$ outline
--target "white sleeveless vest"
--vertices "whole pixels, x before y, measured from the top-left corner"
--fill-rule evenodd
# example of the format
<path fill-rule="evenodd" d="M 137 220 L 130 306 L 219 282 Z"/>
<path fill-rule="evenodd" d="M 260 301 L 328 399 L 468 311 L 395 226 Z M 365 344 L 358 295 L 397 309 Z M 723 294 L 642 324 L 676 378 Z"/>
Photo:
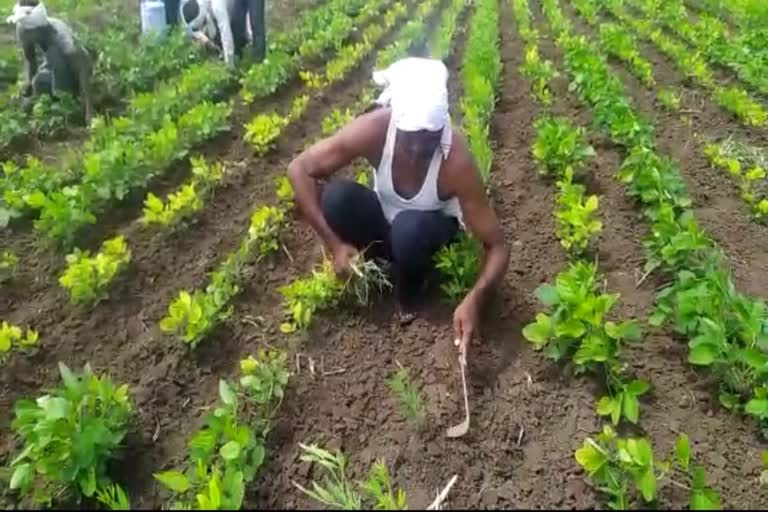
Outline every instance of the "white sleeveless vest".
<path fill-rule="evenodd" d="M 447 158 L 451 147 L 452 131 L 450 122 L 443 128 L 444 132 L 440 145 L 436 150 L 430 163 L 424 183 L 418 193 L 411 199 L 402 198 L 395 190 L 393 181 L 392 166 L 395 142 L 397 131 L 394 121 L 390 118 L 386 139 L 379 166 L 374 175 L 374 190 L 378 195 L 382 209 L 387 221 L 391 224 L 397 214 L 404 210 L 441 211 L 449 216 L 455 217 L 462 225 L 462 212 L 457 198 L 452 198 L 446 201 L 440 200 L 438 192 L 438 177 L 443 160 Z"/>

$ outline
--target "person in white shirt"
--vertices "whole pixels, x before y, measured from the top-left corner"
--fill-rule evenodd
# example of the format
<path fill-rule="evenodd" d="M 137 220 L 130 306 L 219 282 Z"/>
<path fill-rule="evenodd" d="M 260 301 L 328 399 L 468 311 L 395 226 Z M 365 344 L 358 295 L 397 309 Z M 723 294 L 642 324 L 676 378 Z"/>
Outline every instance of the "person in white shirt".
<path fill-rule="evenodd" d="M 234 65 L 235 57 L 241 54 L 248 41 L 248 32 L 245 19 L 250 18 L 251 32 L 253 36 L 253 45 L 254 55 L 257 61 L 263 60 L 265 51 L 264 8 L 264 0 L 182 0 L 180 11 L 180 20 L 182 24 L 198 42 L 222 54 L 227 64 Z"/>
<path fill-rule="evenodd" d="M 386 88 L 376 101 L 378 108 L 351 121 L 335 134 L 310 146 L 289 164 L 287 171 L 294 193 L 297 208 L 328 249 L 337 272 L 347 274 L 354 259 L 361 252 L 370 257 L 380 257 L 392 262 L 403 322 L 412 319 L 414 308 L 423 297 L 424 285 L 434 264 L 434 255 L 442 247 L 452 242 L 459 231 L 466 228 L 484 247 L 482 267 L 474 285 L 454 311 L 454 329 L 460 352 L 465 358 L 468 345 L 479 326 L 479 315 L 491 290 L 504 279 L 510 255 L 500 224 L 492 207 L 465 137 L 453 129 L 449 113 L 448 70 L 441 61 L 407 57 L 374 74 L 374 82 Z M 359 158 L 367 159 L 373 169 L 374 185 L 371 189 L 345 178 L 331 178 L 335 173 Z"/>

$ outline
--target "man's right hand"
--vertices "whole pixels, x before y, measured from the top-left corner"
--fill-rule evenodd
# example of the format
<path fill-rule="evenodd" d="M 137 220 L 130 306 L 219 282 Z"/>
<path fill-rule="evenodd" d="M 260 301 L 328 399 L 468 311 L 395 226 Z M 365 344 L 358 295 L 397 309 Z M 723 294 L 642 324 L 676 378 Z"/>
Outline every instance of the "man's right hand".
<path fill-rule="evenodd" d="M 350 266 L 352 261 L 358 254 L 358 250 L 353 246 L 342 242 L 337 245 L 333 252 L 334 262 L 334 269 L 337 275 L 348 275 L 350 271 Z"/>

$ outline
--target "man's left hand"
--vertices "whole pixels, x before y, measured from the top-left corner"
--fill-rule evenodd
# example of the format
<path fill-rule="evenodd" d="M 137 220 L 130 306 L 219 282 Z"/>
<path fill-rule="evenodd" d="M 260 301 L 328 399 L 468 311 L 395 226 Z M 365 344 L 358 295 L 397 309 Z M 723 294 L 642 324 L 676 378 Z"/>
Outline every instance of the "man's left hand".
<path fill-rule="evenodd" d="M 466 357 L 470 342 L 477 329 L 479 318 L 479 305 L 477 299 L 471 295 L 467 295 L 455 310 L 453 320 L 455 335 L 458 345 L 460 356 L 466 364 Z"/>

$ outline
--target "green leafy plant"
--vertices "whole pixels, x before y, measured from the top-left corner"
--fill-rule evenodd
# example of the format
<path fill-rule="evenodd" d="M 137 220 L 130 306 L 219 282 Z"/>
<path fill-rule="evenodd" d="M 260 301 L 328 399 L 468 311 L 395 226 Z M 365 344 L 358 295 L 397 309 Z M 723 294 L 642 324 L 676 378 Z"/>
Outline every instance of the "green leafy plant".
<path fill-rule="evenodd" d="M 68 265 L 65 271 L 59 279 L 61 286 L 69 290 L 72 302 L 76 304 L 94 304 L 108 298 L 107 289 L 117 275 L 126 268 L 131 259 L 131 253 L 122 235 L 103 242 L 100 252 L 91 257 L 89 252 L 77 249 L 66 257 Z"/>
<path fill-rule="evenodd" d="M 615 510 L 625 510 L 630 507 L 634 492 L 646 502 L 651 502 L 656 498 L 657 486 L 657 478 L 654 466 L 653 452 L 649 442 L 644 439 L 620 439 L 609 426 L 605 426 L 595 441 L 589 437 L 575 453 L 576 460 L 599 489 L 609 497 L 608 508 Z"/>
<path fill-rule="evenodd" d="M 0 285 L 12 279 L 15 275 L 18 259 L 15 254 L 9 251 L 3 251 L 0 255 Z"/>
<path fill-rule="evenodd" d="M 59 363 L 62 385 L 36 400 L 18 400 L 15 406 L 15 418 L 11 426 L 22 442 L 23 449 L 9 464 L 13 472 L 9 488 L 18 491 L 23 498 L 35 503 L 50 506 L 56 501 L 68 498 L 93 497 L 97 491 L 110 483 L 107 473 L 107 463 L 116 456 L 127 430 L 132 412 L 127 386 L 115 386 L 107 376 L 95 376 L 87 365 L 81 374 L 73 374 L 65 364 Z"/>
<path fill-rule="evenodd" d="M 534 44 L 526 47 L 525 55 L 525 59 L 520 68 L 521 73 L 531 81 L 531 90 L 533 97 L 543 105 L 548 107 L 551 103 L 551 95 L 550 82 L 559 75 L 555 69 L 553 62 L 550 60 L 541 58 L 538 51 L 538 47 Z"/>
<path fill-rule="evenodd" d="M 714 90 L 713 95 L 714 100 L 721 106 L 733 114 L 739 119 L 749 126 L 764 126 L 768 120 L 768 114 L 757 101 L 750 97 L 748 93 L 744 90 L 736 87 L 719 87 Z"/>
<path fill-rule="evenodd" d="M 139 222 L 145 225 L 158 224 L 164 226 L 177 225 L 203 208 L 205 197 L 210 194 L 214 186 L 224 178 L 224 166 L 220 163 L 209 165 L 203 157 L 191 157 L 190 162 L 192 166 L 192 179 L 177 191 L 169 194 L 165 202 L 150 192 L 145 199 L 143 215 Z"/>
<path fill-rule="evenodd" d="M 352 483 L 346 475 L 347 463 L 346 457 L 340 452 L 332 453 L 317 446 L 300 444 L 303 451 L 302 460 L 308 462 L 316 464 L 323 468 L 326 474 L 321 484 L 313 480 L 311 489 L 307 489 L 293 481 L 294 486 L 311 498 L 324 505 L 335 509 L 346 510 L 361 510 L 365 509 L 380 510 L 402 510 L 406 509 L 405 494 L 401 489 L 393 488 L 387 468 L 383 461 L 377 461 L 372 467 L 366 480 L 362 482 Z"/>
<path fill-rule="evenodd" d="M 578 260 L 557 276 L 555 285 L 545 284 L 536 289 L 536 296 L 549 310 L 548 314 L 542 313 L 537 314 L 536 321 L 525 327 L 522 334 L 539 350 L 546 349 L 548 356 L 556 360 L 571 355 L 575 364 L 582 369 L 595 362 L 602 363 L 616 358 L 621 340 L 636 340 L 641 336 L 636 322 L 626 321 L 619 324 L 604 320 L 619 298 L 618 294 L 598 293 L 597 270 L 594 264 Z"/>
<path fill-rule="evenodd" d="M 641 55 L 634 37 L 621 25 L 614 23 L 602 23 L 599 27 L 599 37 L 601 46 L 606 52 L 622 61 L 627 63 L 630 73 L 638 79 L 644 85 L 649 88 L 653 87 L 655 83 L 651 64 L 645 59 Z"/>
<path fill-rule="evenodd" d="M 704 470 L 700 467 L 691 467 L 689 446 L 687 437 L 683 434 L 678 438 L 673 455 L 668 460 L 656 461 L 652 447 L 646 438 L 620 438 L 611 427 L 604 426 L 602 432 L 593 439 L 588 437 L 575 453 L 576 461 L 587 473 L 596 488 L 608 498 L 608 508 L 615 510 L 626 510 L 633 506 L 643 506 L 656 500 L 661 485 L 666 481 L 690 490 L 690 509 L 695 510 L 718 510 L 720 505 L 717 493 L 706 485 Z M 690 480 L 689 486 L 676 481 L 671 477 L 681 475 Z"/>
<path fill-rule="evenodd" d="M 536 136 L 533 144 L 532 153 L 539 167 L 541 174 L 559 177 L 566 168 L 571 168 L 575 175 L 580 174 L 587 160 L 595 155 L 595 151 L 585 140 L 585 130 L 580 127 L 574 127 L 568 119 L 545 116 L 540 118 L 535 122 Z"/>
<path fill-rule="evenodd" d="M 186 184 L 177 191 L 168 195 L 167 202 L 164 202 L 159 198 L 150 192 L 147 196 L 144 203 L 143 215 L 140 220 L 143 225 L 158 224 L 165 226 L 177 223 L 181 219 L 192 215 L 203 208 L 203 201 L 198 193 L 194 184 Z"/>
<path fill-rule="evenodd" d="M 499 48 L 499 7 L 497 2 L 486 0 L 479 0 L 475 5 L 475 9 L 470 21 L 462 59 L 461 78 L 464 94 L 461 100 L 462 124 L 463 132 L 467 138 L 470 151 L 476 163 L 484 183 L 488 184 L 493 157 L 493 151 L 489 138 L 489 122 L 496 100 L 496 90 L 502 66 Z"/>
<path fill-rule="evenodd" d="M 401 411 L 406 419 L 418 426 L 423 425 L 426 418 L 426 413 L 422 397 L 418 387 L 412 380 L 410 376 L 410 372 L 405 368 L 401 367 L 387 382 L 390 389 L 399 399 Z"/>
<path fill-rule="evenodd" d="M 455 241 L 442 247 L 435 255 L 435 268 L 439 271 L 441 278 L 441 289 L 451 301 L 461 300 L 473 286 L 480 271 L 481 257 L 481 249 L 479 243 L 467 233 L 462 231 Z"/>
<path fill-rule="evenodd" d="M 353 119 L 353 115 L 349 108 L 345 109 L 346 110 L 335 109 L 327 116 L 322 120 L 322 131 L 323 135 L 330 135 L 336 132 Z"/>
<path fill-rule="evenodd" d="M 127 495 L 121 486 L 115 483 L 111 483 L 103 488 L 97 489 L 96 494 L 96 500 L 108 510 L 118 510 L 127 511 L 132 509 Z"/>
<path fill-rule="evenodd" d="M 344 287 L 343 282 L 336 277 L 330 261 L 325 260 L 319 268 L 313 270 L 311 276 L 302 279 L 298 279 L 289 284 L 278 289 L 283 298 L 284 306 L 288 313 L 290 320 L 281 324 L 280 328 L 283 333 L 292 333 L 301 329 L 305 329 L 309 326 L 316 311 L 334 306 L 340 298 Z"/>
<path fill-rule="evenodd" d="M 260 259 L 279 247 L 279 234 L 285 220 L 284 210 L 269 206 L 262 206 L 253 212 L 248 231 L 237 250 L 227 256 L 223 263 L 211 273 L 210 280 L 204 291 L 189 292 L 183 289 L 170 304 L 166 315 L 160 322 L 159 326 L 163 332 L 174 335 L 194 349 L 220 322 L 229 318 L 232 312 L 231 301 L 239 291 L 237 283 L 240 278 L 242 267 L 252 258 Z"/>
<path fill-rule="evenodd" d="M 241 377 L 238 385 L 233 386 L 224 380 L 219 381 L 219 399 L 215 408 L 206 417 L 204 426 L 193 435 L 188 443 L 188 457 L 183 471 L 172 470 L 154 474 L 155 479 L 172 493 L 171 509 L 238 510 L 242 507 L 246 484 L 254 479 L 263 463 L 266 455 L 265 442 L 271 427 L 272 418 L 283 397 L 288 378 L 285 353 L 261 350 L 256 357 L 249 357 L 241 361 Z"/>
<path fill-rule="evenodd" d="M 12 348 L 23 351 L 26 351 L 37 344 L 39 337 L 38 332 L 28 327 L 25 332 L 18 326 L 12 325 L 5 321 L 0 324 L 0 365 L 4 364 L 7 358 L 9 353 Z"/>
<path fill-rule="evenodd" d="M 191 294 L 185 290 L 180 291 L 176 299 L 170 303 L 167 315 L 159 323 L 160 328 L 163 332 L 175 335 L 188 344 L 194 349 L 210 332 L 217 325 L 231 316 L 232 308 L 229 304 L 230 300 L 239 290 L 226 273 L 218 271 L 213 273 L 210 284 L 206 287 L 205 292 L 196 291 Z"/>
<path fill-rule="evenodd" d="M 585 198 L 585 189 L 583 185 L 573 183 L 573 174 L 571 168 L 566 168 L 561 180 L 557 181 L 558 192 L 555 211 L 556 227 L 556 235 L 565 249 L 574 254 L 582 254 L 587 248 L 592 238 L 602 231 L 602 222 L 594 218 L 598 207 L 598 199 L 595 194 Z"/>
<path fill-rule="evenodd" d="M 275 113 L 257 115 L 253 120 L 246 125 L 246 131 L 245 140 L 251 143 L 254 147 L 257 154 L 261 156 L 265 154 L 274 147 L 274 143 L 286 127 L 300 118 L 306 109 L 310 98 L 308 95 L 296 97 L 293 103 L 290 112 L 285 116 Z"/>

